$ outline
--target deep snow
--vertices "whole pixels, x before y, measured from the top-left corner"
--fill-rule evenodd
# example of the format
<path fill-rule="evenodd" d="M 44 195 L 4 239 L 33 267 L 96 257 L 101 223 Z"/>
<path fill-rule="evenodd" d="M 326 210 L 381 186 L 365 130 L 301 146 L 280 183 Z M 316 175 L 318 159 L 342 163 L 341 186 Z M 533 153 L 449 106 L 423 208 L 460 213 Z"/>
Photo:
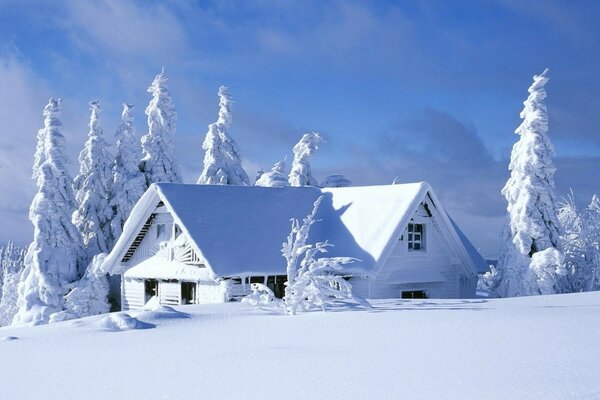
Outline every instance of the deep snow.
<path fill-rule="evenodd" d="M 236 303 L 177 307 L 176 311 L 167 307 L 151 311 L 129 312 L 130 318 L 113 314 L 35 327 L 0 327 L 0 399 L 118 399 L 133 398 L 156 399 L 191 398 L 224 399 L 246 398 L 327 399 L 596 399 L 600 399 L 600 293 L 579 294 L 488 300 L 398 300 L 372 301 L 373 308 L 340 309 L 336 311 L 303 313 L 296 316 L 286 316 Z"/>

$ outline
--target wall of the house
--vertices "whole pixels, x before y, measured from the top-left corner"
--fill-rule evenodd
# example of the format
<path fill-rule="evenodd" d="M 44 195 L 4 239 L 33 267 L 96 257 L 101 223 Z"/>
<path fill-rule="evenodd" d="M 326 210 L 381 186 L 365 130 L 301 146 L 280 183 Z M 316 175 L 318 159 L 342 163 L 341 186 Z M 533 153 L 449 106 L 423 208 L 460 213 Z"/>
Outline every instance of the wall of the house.
<path fill-rule="evenodd" d="M 127 265 L 133 266 L 148 258 L 156 253 L 161 242 L 169 240 L 172 236 L 173 224 L 173 219 L 171 215 L 167 213 L 161 213 L 157 215 L 148 231 L 130 259 L 126 264 Z M 160 224 L 165 225 L 164 233 L 159 238 L 158 229 L 158 225 Z"/>
<path fill-rule="evenodd" d="M 145 303 L 145 289 L 143 280 L 138 280 L 127 278 L 121 278 L 122 285 L 122 310 L 138 309 L 143 307 Z"/>
<path fill-rule="evenodd" d="M 143 307 L 147 299 L 145 297 L 145 280 L 137 278 L 128 278 L 122 277 L 122 310 L 139 309 Z M 222 303 L 227 301 L 226 291 L 226 287 L 216 282 L 201 281 L 196 283 L 196 289 L 195 293 L 194 304 L 203 304 Z M 181 281 L 172 281 L 158 280 L 158 295 L 160 304 L 165 305 L 174 306 L 182 304 L 181 295 Z"/>
<path fill-rule="evenodd" d="M 432 204 L 427 204 L 432 216 L 430 216 L 422 204 L 413 217 L 413 223 L 425 224 L 425 250 L 408 250 L 407 234 L 405 230 L 402 240 L 398 241 L 376 276 L 372 277 L 367 298 L 396 298 L 401 297 L 401 291 L 408 291 L 425 290 L 430 298 L 470 298 L 475 296 L 475 276 L 468 277 L 464 275 L 460 259 L 453 246 L 442 233 L 436 221 L 436 211 Z M 392 274 L 398 270 L 409 271 L 429 270 L 439 272 L 447 281 L 439 282 L 406 283 L 402 284 L 389 282 L 388 280 Z M 363 287 L 360 292 L 365 292 Z"/>

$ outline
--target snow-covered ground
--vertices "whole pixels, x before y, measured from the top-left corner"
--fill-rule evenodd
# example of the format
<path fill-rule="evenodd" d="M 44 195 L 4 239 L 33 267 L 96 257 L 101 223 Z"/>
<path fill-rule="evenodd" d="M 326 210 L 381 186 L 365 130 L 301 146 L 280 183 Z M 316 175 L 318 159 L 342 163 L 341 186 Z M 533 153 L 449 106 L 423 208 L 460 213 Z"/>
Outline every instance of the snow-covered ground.
<path fill-rule="evenodd" d="M 600 292 L 497 300 L 404 300 L 372 301 L 373 309 L 348 309 L 285 316 L 239 304 L 183 306 L 174 311 L 162 310 L 130 313 L 134 320 L 115 314 L 34 327 L 0 328 L 0 399 L 164 399 L 187 398 L 222 399 L 402 399 L 600 399 Z"/>

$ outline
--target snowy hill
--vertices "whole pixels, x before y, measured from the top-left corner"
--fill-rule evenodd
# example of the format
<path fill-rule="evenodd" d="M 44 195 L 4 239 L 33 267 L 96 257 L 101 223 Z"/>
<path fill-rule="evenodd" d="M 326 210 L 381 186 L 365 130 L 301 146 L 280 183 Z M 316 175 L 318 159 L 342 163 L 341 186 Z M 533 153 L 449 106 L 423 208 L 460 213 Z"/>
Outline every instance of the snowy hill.
<path fill-rule="evenodd" d="M 600 324 L 600 292 L 494 300 L 390 300 L 373 302 L 373 309 L 342 309 L 325 313 L 315 312 L 289 317 L 251 308 L 239 303 L 179 307 L 176 311 L 168 308 L 131 313 L 131 320 L 119 313 L 35 327 L 0 327 L 0 399 L 122 399 L 129 398 L 162 399 L 185 398 L 230 399 L 240 398 L 331 399 L 595 399 L 600 398 L 600 347 L 598 343 Z"/>

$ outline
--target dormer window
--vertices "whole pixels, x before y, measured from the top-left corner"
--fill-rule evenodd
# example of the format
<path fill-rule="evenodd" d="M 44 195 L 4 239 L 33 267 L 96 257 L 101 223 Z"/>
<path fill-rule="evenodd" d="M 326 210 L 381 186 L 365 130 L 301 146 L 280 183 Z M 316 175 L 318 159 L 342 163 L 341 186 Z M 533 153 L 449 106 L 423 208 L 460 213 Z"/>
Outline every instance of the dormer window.
<path fill-rule="evenodd" d="M 421 251 L 425 250 L 425 239 L 424 237 L 425 233 L 424 224 L 410 223 L 409 222 L 407 230 L 407 235 L 408 249 L 415 251 Z"/>

